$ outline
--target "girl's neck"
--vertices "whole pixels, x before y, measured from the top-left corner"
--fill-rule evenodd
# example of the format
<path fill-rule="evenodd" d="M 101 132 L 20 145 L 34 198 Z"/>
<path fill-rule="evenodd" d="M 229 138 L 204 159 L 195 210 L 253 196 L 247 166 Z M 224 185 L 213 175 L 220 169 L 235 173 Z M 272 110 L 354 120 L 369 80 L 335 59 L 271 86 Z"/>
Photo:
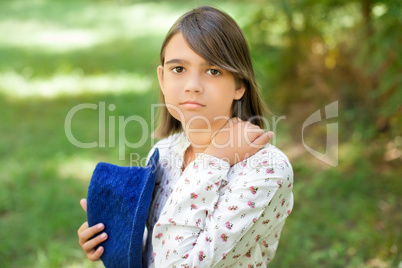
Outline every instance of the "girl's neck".
<path fill-rule="evenodd" d="M 211 142 L 211 135 L 206 135 L 208 133 L 188 133 L 184 132 L 190 144 L 186 150 L 185 151 L 183 157 L 183 162 L 182 171 L 184 171 L 188 164 L 192 162 L 196 158 L 198 154 L 203 153 Z M 204 135 L 200 135 L 200 134 L 204 134 Z"/>
<path fill-rule="evenodd" d="M 196 154 L 203 153 L 207 147 L 208 147 L 211 142 L 211 134 L 209 133 L 202 133 L 189 132 L 185 133 L 186 137 L 190 144 L 189 148 L 193 154 Z"/>
<path fill-rule="evenodd" d="M 221 120 L 223 121 L 216 122 L 208 129 L 204 129 L 186 128 L 184 129 L 184 133 L 190 143 L 190 146 L 189 146 L 193 156 L 204 152 L 206 149 L 211 143 L 214 137 L 219 130 L 222 129 L 227 122 L 227 120 Z"/>

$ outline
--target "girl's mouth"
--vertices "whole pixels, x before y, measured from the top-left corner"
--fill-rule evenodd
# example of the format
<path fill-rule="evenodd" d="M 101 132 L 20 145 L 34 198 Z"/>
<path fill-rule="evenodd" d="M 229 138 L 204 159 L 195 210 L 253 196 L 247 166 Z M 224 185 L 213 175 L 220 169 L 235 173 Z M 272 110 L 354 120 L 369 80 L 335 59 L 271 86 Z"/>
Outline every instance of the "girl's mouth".
<path fill-rule="evenodd" d="M 186 101 L 181 103 L 180 104 L 180 105 L 188 109 L 198 109 L 206 106 L 195 101 Z"/>

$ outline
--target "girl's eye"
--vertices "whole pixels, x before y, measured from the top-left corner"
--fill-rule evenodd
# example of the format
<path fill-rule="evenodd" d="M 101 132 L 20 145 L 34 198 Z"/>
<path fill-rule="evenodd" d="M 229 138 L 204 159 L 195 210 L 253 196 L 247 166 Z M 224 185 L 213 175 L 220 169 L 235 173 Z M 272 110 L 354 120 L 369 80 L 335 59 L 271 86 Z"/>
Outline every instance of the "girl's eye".
<path fill-rule="evenodd" d="M 174 73 L 182 73 L 184 71 L 184 67 L 183 67 L 177 66 L 179 67 L 173 67 L 172 70 Z"/>
<path fill-rule="evenodd" d="M 213 76 L 217 76 L 221 74 L 221 71 L 220 71 L 216 69 L 209 69 L 207 72 L 207 73 L 212 75 Z"/>
<path fill-rule="evenodd" d="M 212 75 L 213 76 L 217 76 L 222 73 L 218 70 L 216 69 L 209 69 L 207 72 L 207 73 Z"/>

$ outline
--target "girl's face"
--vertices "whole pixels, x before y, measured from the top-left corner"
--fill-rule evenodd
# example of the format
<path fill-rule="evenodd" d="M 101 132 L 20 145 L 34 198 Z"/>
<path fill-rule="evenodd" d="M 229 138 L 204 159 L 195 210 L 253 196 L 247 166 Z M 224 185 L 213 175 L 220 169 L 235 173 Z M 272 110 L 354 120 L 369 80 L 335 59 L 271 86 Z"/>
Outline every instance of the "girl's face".
<path fill-rule="evenodd" d="M 208 128 L 212 130 L 220 126 L 231 117 L 231 108 L 233 101 L 241 98 L 245 91 L 244 84 L 236 85 L 233 74 L 216 66 L 212 65 L 203 58 L 194 52 L 186 43 L 181 33 L 178 33 L 173 36 L 165 48 L 165 61 L 164 66 L 159 66 L 157 70 L 159 82 L 169 113 L 175 118 L 181 122 L 184 129 L 203 129 Z"/>

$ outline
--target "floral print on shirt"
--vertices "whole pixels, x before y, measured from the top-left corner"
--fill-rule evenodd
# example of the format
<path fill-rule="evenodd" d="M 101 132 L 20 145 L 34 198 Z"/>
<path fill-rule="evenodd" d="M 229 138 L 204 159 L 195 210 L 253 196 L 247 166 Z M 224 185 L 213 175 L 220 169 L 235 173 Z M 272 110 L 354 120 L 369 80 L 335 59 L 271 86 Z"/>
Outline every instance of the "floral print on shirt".
<path fill-rule="evenodd" d="M 158 172 L 158 193 L 164 195 L 165 198 L 154 197 L 154 205 L 158 207 L 160 213 L 151 213 L 148 222 L 156 221 L 147 243 L 152 239 L 153 253 L 149 261 L 149 267 L 265 267 L 274 257 L 283 225 L 293 206 L 293 172 L 288 159 L 280 150 L 271 145 L 267 145 L 255 155 L 230 167 L 228 163 L 218 158 L 205 154 L 201 154 L 182 172 L 173 158 L 169 158 L 165 166 Z M 174 147 L 160 150 L 163 154 L 177 157 L 184 152 L 182 147 L 180 151 Z M 172 176 L 174 183 L 168 180 L 170 174 L 175 172 L 176 176 Z"/>

